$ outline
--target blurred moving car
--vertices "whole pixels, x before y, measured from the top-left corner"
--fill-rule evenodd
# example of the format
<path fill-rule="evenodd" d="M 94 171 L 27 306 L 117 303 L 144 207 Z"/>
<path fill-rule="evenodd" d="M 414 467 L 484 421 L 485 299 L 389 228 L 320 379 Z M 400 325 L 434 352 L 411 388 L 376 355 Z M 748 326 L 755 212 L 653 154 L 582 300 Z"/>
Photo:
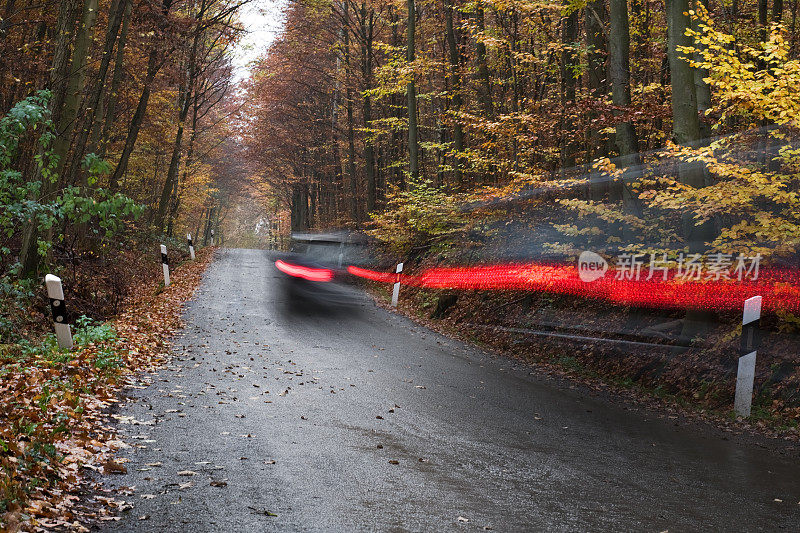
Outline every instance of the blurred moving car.
<path fill-rule="evenodd" d="M 361 294 L 351 286 L 355 279 L 347 270 L 348 265 L 364 265 L 367 259 L 367 240 L 364 235 L 350 232 L 335 232 L 333 233 L 293 233 L 291 237 L 290 252 L 276 255 L 275 266 L 283 275 L 283 285 L 290 305 L 305 303 L 319 304 L 321 306 L 346 306 L 358 303 L 361 298 Z"/>

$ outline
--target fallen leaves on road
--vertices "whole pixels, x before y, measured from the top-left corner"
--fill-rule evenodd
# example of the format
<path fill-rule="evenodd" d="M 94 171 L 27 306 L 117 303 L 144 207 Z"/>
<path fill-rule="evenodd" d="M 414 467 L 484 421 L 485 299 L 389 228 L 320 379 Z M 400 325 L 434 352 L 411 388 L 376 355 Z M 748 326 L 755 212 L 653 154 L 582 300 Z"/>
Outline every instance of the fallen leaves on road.
<path fill-rule="evenodd" d="M 115 428 L 109 425 L 108 409 L 117 403 L 116 395 L 123 386 L 134 384 L 133 374 L 154 369 L 165 361 L 169 351 L 168 339 L 181 325 L 181 305 L 191 297 L 213 255 L 213 247 L 199 251 L 197 260 L 174 269 L 171 286 L 154 292 L 155 283 L 143 283 L 134 288 L 122 308 L 127 310 L 114 320 L 99 326 L 107 335 L 83 344 L 66 353 L 48 345 L 21 347 L 0 350 L 0 460 L 0 531 L 54 530 L 89 531 L 85 525 L 98 520 L 115 520 L 114 515 L 128 504 L 100 494 L 103 488 L 87 474 L 94 472 L 124 474 L 126 467 L 113 457 L 116 451 L 128 446 L 115 437 Z M 118 416 L 118 423 L 147 426 L 152 423 Z"/>
<path fill-rule="evenodd" d="M 257 514 L 272 517 L 277 517 L 278 515 L 269 511 L 270 510 L 262 509 L 258 509 L 254 507 L 250 506 L 248 506 L 248 510 L 249 509 L 255 514 Z"/>
<path fill-rule="evenodd" d="M 105 474 L 123 474 L 127 473 L 127 468 L 123 465 L 110 459 L 103 465 L 103 470 Z"/>

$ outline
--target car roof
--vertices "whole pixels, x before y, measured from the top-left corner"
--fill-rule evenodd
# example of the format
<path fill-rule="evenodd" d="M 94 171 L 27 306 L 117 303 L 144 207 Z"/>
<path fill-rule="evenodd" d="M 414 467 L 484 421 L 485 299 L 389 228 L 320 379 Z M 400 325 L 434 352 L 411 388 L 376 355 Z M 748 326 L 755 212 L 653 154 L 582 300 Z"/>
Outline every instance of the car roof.
<path fill-rule="evenodd" d="M 292 241 L 309 242 L 350 243 L 365 243 L 366 241 L 365 236 L 355 233 L 342 231 L 340 232 L 314 233 L 310 232 L 302 232 L 292 233 L 291 237 Z"/>

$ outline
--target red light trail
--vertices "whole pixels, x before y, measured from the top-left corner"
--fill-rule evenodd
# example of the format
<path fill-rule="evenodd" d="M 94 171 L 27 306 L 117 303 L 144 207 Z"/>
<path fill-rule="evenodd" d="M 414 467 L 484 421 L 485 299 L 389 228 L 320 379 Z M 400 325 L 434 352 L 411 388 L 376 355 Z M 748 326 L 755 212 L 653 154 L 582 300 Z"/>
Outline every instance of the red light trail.
<path fill-rule="evenodd" d="M 616 280 L 612 275 L 590 282 L 579 279 L 577 267 L 571 266 L 531 263 L 429 268 L 415 275 L 403 275 L 401 282 L 407 285 L 433 289 L 490 290 L 519 290 L 570 295 L 610 301 L 622 305 L 645 307 L 684 309 L 739 310 L 744 300 L 752 296 L 762 295 L 765 310 L 783 310 L 800 313 L 800 278 L 796 272 L 763 269 L 758 280 L 741 282 L 724 280 L 690 281 Z M 390 283 L 395 281 L 395 274 L 374 271 L 351 266 L 347 269 L 353 275 L 375 281 Z"/>
<path fill-rule="evenodd" d="M 319 282 L 327 282 L 333 280 L 333 271 L 328 269 L 312 268 L 285 262 L 281 260 L 277 260 L 275 263 L 276 268 L 289 275 L 310 281 Z"/>

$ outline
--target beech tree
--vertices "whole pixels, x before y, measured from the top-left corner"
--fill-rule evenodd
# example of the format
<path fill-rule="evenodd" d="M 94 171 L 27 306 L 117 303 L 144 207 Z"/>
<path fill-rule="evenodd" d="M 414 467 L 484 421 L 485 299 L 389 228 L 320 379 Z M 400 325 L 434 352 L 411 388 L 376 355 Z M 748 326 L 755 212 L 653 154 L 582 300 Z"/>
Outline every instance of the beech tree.
<path fill-rule="evenodd" d="M 149 233 L 151 220 L 158 231 L 174 232 L 176 226 L 187 230 L 201 214 L 181 209 L 188 205 L 197 210 L 214 197 L 214 188 L 203 167 L 216 148 L 214 137 L 225 134 L 236 105 L 227 105 L 232 92 L 232 53 L 243 30 L 236 17 L 247 0 L 89 0 L 36 3 L 18 0 L 4 4 L 2 49 L 5 58 L 0 70 L 6 86 L 0 91 L 4 114 L 42 89 L 46 90 L 47 114 L 41 125 L 26 133 L 10 165 L 21 172 L 24 183 L 37 184 L 28 194 L 28 201 L 39 206 L 37 216 L 19 216 L 19 228 L 4 239 L 1 261 L 3 271 L 13 270 L 17 261 L 21 272 L 32 277 L 55 261 L 53 254 L 99 254 L 109 242 L 99 219 L 130 201 L 142 206 L 143 219 L 133 222 Z M 203 200 L 181 201 L 190 193 L 207 197 Z M 172 94 L 179 94 L 180 104 L 174 115 Z M 201 188 L 191 190 L 184 184 L 194 182 Z M 169 154 L 162 153 L 168 138 Z M 153 189 L 162 193 L 154 198 Z"/>

